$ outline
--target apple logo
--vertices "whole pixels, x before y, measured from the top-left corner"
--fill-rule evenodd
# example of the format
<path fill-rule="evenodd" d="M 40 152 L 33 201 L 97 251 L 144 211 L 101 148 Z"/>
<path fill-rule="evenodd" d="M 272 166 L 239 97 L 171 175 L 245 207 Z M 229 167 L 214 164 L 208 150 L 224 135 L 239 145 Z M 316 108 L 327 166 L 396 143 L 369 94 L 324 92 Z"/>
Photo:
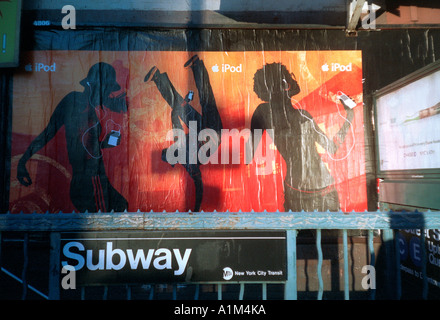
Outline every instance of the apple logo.
<path fill-rule="evenodd" d="M 329 67 L 327 63 L 325 63 L 325 64 L 321 66 L 321 70 L 325 72 L 329 71 Z"/>
<path fill-rule="evenodd" d="M 219 68 L 217 64 L 213 66 L 212 67 L 212 71 L 215 72 L 219 72 Z"/>
<path fill-rule="evenodd" d="M 32 64 L 29 64 L 25 65 L 25 71 L 29 72 L 32 71 Z"/>

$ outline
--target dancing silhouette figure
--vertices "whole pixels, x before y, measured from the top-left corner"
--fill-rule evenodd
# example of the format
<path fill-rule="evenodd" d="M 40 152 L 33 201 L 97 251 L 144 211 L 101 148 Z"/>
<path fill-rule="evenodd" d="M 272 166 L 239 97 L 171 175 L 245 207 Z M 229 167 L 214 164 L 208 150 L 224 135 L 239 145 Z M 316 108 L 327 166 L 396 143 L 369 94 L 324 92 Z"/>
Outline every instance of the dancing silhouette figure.
<path fill-rule="evenodd" d="M 184 67 L 189 67 L 192 71 L 199 96 L 199 100 L 201 107 L 201 113 L 197 112 L 191 105 L 192 97 L 191 91 L 184 97 L 178 93 L 166 73 L 161 73 L 157 67 L 152 67 L 145 77 L 144 81 L 153 81 L 163 98 L 169 105 L 172 108 L 171 117 L 173 129 L 183 129 L 182 122 L 189 128 L 189 121 L 196 121 L 197 125 L 197 137 L 199 132 L 205 129 L 213 129 L 220 137 L 222 126 L 222 122 L 219 114 L 207 71 L 203 62 L 196 54 L 184 64 Z M 180 163 L 185 169 L 195 184 L 195 200 L 194 211 L 200 211 L 201 204 L 203 197 L 203 183 L 198 156 L 195 164 L 190 159 L 190 151 L 189 134 L 185 135 L 186 141 L 186 159 L 185 163 Z M 169 163 L 166 158 L 167 149 L 162 150 L 162 160 Z M 200 142 L 197 146 L 197 153 L 201 146 Z"/>
<path fill-rule="evenodd" d="M 112 120 L 106 119 L 109 110 L 120 113 L 127 111 L 125 93 L 115 97 L 110 97 L 111 92 L 119 91 L 120 87 L 116 81 L 116 73 L 113 67 L 106 63 L 97 63 L 90 68 L 87 77 L 79 83 L 85 88 L 83 92 L 72 92 L 66 95 L 57 106 L 51 116 L 48 124 L 45 128 L 31 143 L 19 161 L 17 171 L 17 178 L 22 185 L 27 186 L 31 185 L 32 181 L 26 167 L 27 161 L 51 140 L 64 125 L 65 131 L 65 136 L 69 161 L 72 168 L 72 179 L 70 185 L 70 198 L 74 206 L 81 212 L 89 211 L 96 212 L 100 210 L 104 212 L 113 210 L 117 212 L 124 211 L 128 206 L 127 201 L 111 184 L 107 176 L 102 156 L 102 149 L 116 147 L 120 141 L 120 131 L 107 132 L 105 138 L 99 140 L 103 129 L 101 123 L 106 120 L 106 124 Z M 100 120 L 97 113 L 104 113 Z M 107 131 L 107 124 L 104 129 Z"/>

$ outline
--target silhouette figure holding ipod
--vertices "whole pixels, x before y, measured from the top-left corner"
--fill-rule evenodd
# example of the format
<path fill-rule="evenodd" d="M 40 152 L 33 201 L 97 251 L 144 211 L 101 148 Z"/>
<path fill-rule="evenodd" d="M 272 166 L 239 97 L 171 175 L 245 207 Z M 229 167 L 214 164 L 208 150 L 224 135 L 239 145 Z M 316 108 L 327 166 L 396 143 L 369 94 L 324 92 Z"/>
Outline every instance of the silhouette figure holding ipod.
<path fill-rule="evenodd" d="M 296 109 L 292 106 L 292 97 L 300 93 L 300 88 L 293 74 L 283 65 L 279 63 L 265 64 L 262 69 L 257 70 L 254 76 L 254 91 L 263 102 L 257 107 L 251 118 L 251 131 L 258 129 L 273 129 L 275 146 L 285 161 L 287 170 L 284 182 L 284 194 L 285 198 L 284 207 L 286 211 L 290 210 L 295 211 L 339 211 L 339 201 L 338 194 L 334 185 L 334 180 L 317 151 L 315 143 L 321 145 L 329 154 L 334 155 L 340 145 L 344 140 L 354 115 L 353 111 L 343 103 L 347 116 L 346 120 L 333 140 L 328 138 L 315 122 L 312 116 L 306 110 Z M 260 141 L 256 141 L 250 145 L 257 145 Z"/>
<path fill-rule="evenodd" d="M 41 149 L 54 137 L 61 127 L 65 126 L 65 135 L 69 160 L 72 167 L 72 179 L 70 185 L 70 197 L 73 204 L 80 212 L 88 211 L 95 212 L 99 210 L 106 212 L 113 210 L 118 213 L 128 208 L 127 200 L 111 185 L 106 174 L 104 163 L 102 157 L 102 149 L 117 147 L 120 142 L 120 129 L 107 132 L 109 122 L 114 122 L 106 118 L 109 110 L 120 113 L 127 111 L 125 93 L 115 97 L 110 97 L 111 93 L 120 90 L 120 86 L 116 83 L 116 72 L 110 64 L 104 63 L 97 63 L 90 68 L 87 77 L 79 83 L 85 88 L 83 92 L 72 92 L 66 95 L 56 107 L 46 127 L 31 143 L 19 161 L 17 171 L 17 180 L 26 187 L 33 183 L 26 168 L 26 162 Z M 103 129 L 107 131 L 104 139 L 100 142 L 100 137 Z M 107 123 L 103 128 L 101 122 Z M 99 118 L 98 114 L 105 114 Z"/>
<path fill-rule="evenodd" d="M 192 70 L 196 86 L 198 91 L 201 108 L 201 113 L 195 110 L 190 103 L 192 100 L 193 92 L 189 91 L 185 98 L 179 94 L 168 77 L 167 73 L 162 73 L 155 67 L 151 68 L 143 81 L 153 81 L 164 99 L 172 109 L 171 116 L 173 129 L 183 129 L 181 121 L 188 127 L 190 121 L 197 121 L 197 136 L 201 130 L 208 129 L 212 129 L 220 136 L 222 127 L 222 123 L 211 86 L 208 73 L 202 60 L 196 54 L 184 64 L 184 67 L 188 67 Z M 196 195 L 194 211 L 199 211 L 203 196 L 203 183 L 198 158 L 196 163 L 190 163 L 189 159 L 190 155 L 190 145 L 188 135 L 186 135 L 186 163 L 181 163 L 195 184 Z M 166 162 L 166 153 L 167 149 L 162 150 L 162 160 Z M 196 147 L 198 152 L 200 145 Z"/>

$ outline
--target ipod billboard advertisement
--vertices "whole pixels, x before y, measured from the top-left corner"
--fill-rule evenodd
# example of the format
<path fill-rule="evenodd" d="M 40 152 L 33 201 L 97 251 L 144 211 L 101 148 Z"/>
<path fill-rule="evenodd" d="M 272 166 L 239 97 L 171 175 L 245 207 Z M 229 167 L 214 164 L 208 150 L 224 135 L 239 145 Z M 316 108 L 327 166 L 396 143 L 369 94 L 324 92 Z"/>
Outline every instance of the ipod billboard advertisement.
<path fill-rule="evenodd" d="M 328 211 L 366 211 L 367 197 L 364 139 L 364 123 L 361 51 L 342 50 L 332 51 L 125 51 L 39 50 L 23 52 L 23 63 L 13 79 L 11 154 L 11 170 L 9 208 L 11 212 L 119 212 L 152 211 L 156 212 L 217 211 Z"/>

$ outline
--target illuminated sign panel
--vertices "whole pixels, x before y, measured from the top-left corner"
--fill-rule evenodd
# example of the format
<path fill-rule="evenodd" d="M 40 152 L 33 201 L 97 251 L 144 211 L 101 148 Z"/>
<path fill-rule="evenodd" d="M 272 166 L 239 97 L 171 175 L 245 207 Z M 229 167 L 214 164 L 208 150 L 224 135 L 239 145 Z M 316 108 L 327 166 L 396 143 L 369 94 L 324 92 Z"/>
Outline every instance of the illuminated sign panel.
<path fill-rule="evenodd" d="M 440 169 L 440 132 L 438 128 L 440 124 L 440 83 L 440 71 L 436 71 L 379 97 L 376 102 L 379 157 L 380 171 L 399 171 L 434 169 Z"/>

